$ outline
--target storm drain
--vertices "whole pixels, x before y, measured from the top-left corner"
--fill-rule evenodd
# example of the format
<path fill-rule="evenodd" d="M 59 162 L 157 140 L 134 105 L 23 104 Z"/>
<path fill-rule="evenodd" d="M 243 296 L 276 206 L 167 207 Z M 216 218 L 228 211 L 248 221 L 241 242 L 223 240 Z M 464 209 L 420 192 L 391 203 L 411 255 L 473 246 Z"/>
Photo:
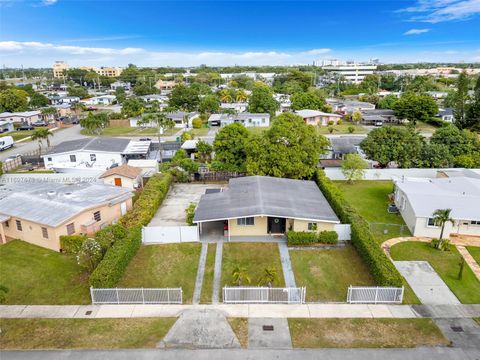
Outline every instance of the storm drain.
<path fill-rule="evenodd" d="M 90 311 L 86 311 L 85 315 L 91 315 L 92 313 L 92 311 L 88 310 Z"/>
<path fill-rule="evenodd" d="M 262 327 L 263 331 L 274 331 L 274 326 L 272 325 L 263 325 Z"/>

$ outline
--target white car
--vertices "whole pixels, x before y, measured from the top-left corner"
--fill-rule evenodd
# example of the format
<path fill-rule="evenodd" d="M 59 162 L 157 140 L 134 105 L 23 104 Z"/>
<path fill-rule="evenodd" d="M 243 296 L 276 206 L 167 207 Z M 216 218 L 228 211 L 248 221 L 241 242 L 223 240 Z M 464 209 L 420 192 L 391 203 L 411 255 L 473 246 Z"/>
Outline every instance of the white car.
<path fill-rule="evenodd" d="M 5 137 L 0 137 L 0 151 L 2 151 L 14 146 L 14 141 L 12 137 L 10 136 L 3 136 Z"/>

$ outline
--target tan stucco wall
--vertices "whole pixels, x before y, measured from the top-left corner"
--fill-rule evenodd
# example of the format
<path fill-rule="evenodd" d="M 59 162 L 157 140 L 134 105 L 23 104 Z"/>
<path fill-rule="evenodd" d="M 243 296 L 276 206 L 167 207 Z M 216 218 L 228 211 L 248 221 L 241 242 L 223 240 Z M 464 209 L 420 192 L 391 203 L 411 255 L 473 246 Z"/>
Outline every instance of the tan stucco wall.
<path fill-rule="evenodd" d="M 293 222 L 293 230 L 297 232 L 304 231 L 309 231 L 308 228 L 308 223 L 313 222 L 313 223 L 317 223 L 317 232 L 324 231 L 333 231 L 335 225 L 336 224 L 317 221 L 309 221 L 299 220 L 295 219 Z"/>
<path fill-rule="evenodd" d="M 19 218 L 11 218 L 9 221 L 9 228 L 3 224 L 3 228 L 6 236 L 10 239 L 18 239 L 57 251 L 60 250 L 59 236 L 63 235 L 67 235 L 67 224 L 74 223 L 75 230 L 75 234 L 79 234 L 83 224 L 90 222 L 93 218 L 93 213 L 97 211 L 101 212 L 101 221 L 96 223 L 93 230 L 97 232 L 102 224 L 111 224 L 114 220 L 118 220 L 121 215 L 121 202 L 112 206 L 105 205 L 90 209 L 79 214 L 75 217 L 56 227 L 51 227 Z M 16 222 L 17 219 L 21 221 L 22 225 L 22 231 L 17 231 Z M 46 227 L 48 231 L 48 239 L 44 238 L 42 232 L 42 227 Z M 126 201 L 127 211 L 131 209 L 133 200 L 129 199 Z"/>
<path fill-rule="evenodd" d="M 104 178 L 103 179 L 104 184 L 111 185 L 115 186 L 115 178 L 120 178 L 122 182 L 122 186 L 123 188 L 127 188 L 133 190 L 137 189 L 134 187 L 139 185 L 139 178 L 133 179 L 119 175 L 112 175 Z"/>
<path fill-rule="evenodd" d="M 243 225 L 239 226 L 236 219 L 231 219 L 229 222 L 230 236 L 260 236 L 267 235 L 267 217 L 255 217 L 255 225 Z"/>

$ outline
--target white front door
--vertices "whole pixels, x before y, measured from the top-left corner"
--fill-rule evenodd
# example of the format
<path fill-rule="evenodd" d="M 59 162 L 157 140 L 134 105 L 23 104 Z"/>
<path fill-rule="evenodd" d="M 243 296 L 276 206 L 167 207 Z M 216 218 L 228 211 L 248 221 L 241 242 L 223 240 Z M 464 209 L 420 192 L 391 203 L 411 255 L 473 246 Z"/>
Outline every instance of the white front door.
<path fill-rule="evenodd" d="M 127 206 L 126 202 L 122 202 L 121 205 L 121 214 L 122 216 L 126 214 L 125 213 L 127 212 Z"/>

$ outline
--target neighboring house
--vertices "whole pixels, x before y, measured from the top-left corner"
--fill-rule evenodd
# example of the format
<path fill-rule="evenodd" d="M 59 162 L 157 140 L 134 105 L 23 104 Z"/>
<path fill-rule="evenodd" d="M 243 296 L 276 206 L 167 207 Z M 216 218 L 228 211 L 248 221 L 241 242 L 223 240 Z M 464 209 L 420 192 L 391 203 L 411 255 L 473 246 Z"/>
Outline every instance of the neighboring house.
<path fill-rule="evenodd" d="M 200 116 L 201 115 L 197 112 L 185 112 L 177 111 L 179 112 L 166 113 L 165 116 L 175 122 L 175 128 L 191 128 L 192 126 L 192 120 Z"/>
<path fill-rule="evenodd" d="M 360 144 L 365 137 L 361 136 L 343 136 L 339 137 L 335 137 L 329 138 L 330 145 L 328 149 L 326 154 L 320 156 L 322 159 L 335 160 L 344 160 L 345 155 L 355 153 L 361 153 Z"/>
<path fill-rule="evenodd" d="M 426 93 L 436 100 L 439 100 L 444 98 L 448 96 L 448 92 L 432 91 L 427 91 Z"/>
<path fill-rule="evenodd" d="M 239 237 L 246 241 L 255 241 L 255 237 L 263 237 L 271 235 L 284 235 L 288 230 L 299 231 L 310 231 L 335 230 L 335 224 L 341 223 L 315 182 L 311 181 L 297 180 L 259 176 L 250 176 L 230 179 L 228 188 L 220 192 L 203 194 L 195 212 L 194 223 L 199 225 L 200 232 L 216 227 L 222 229 L 229 240 L 233 237 Z"/>
<path fill-rule="evenodd" d="M 14 124 L 13 120 L 0 120 L 0 133 L 5 133 L 9 132 L 14 131 Z"/>
<path fill-rule="evenodd" d="M 42 155 L 46 169 L 54 169 L 60 172 L 66 171 L 69 169 L 86 169 L 106 170 L 113 166 L 123 164 L 125 161 L 124 153 L 131 140 L 119 138 L 83 138 L 80 139 L 63 142 L 51 148 L 43 157 Z"/>
<path fill-rule="evenodd" d="M 270 115 L 267 113 L 240 113 L 238 114 L 212 114 L 207 122 L 212 126 L 219 126 L 223 127 L 229 125 L 233 123 L 240 123 L 246 127 L 270 127 Z"/>
<path fill-rule="evenodd" d="M 168 97 L 163 95 L 155 94 L 149 94 L 151 95 L 147 95 L 139 96 L 139 98 L 145 100 L 143 101 L 150 102 L 157 101 L 160 103 L 168 102 Z"/>
<path fill-rule="evenodd" d="M 412 178 L 399 180 L 395 184 L 395 203 L 413 236 L 439 237 L 441 228 L 434 224 L 433 213 L 438 209 L 451 209 L 451 216 L 455 221 L 455 225 L 446 222 L 444 236 L 448 237 L 450 233 L 480 236 L 480 178 L 458 176 L 446 178 Z"/>
<path fill-rule="evenodd" d="M 194 140 L 187 140 L 181 145 L 181 149 L 185 150 L 188 156 L 192 158 L 193 159 L 196 152 L 196 147 L 198 143 L 201 140 L 197 139 L 192 139 Z M 203 141 L 211 145 L 213 145 L 213 138 L 207 138 L 202 140 Z"/>
<path fill-rule="evenodd" d="M 131 89 L 131 83 L 129 82 L 120 81 L 116 81 L 109 85 L 112 90 L 115 90 L 119 88 L 122 88 L 127 91 Z"/>
<path fill-rule="evenodd" d="M 327 113 L 315 110 L 303 109 L 305 110 L 301 110 L 295 111 L 295 114 L 301 116 L 304 120 L 307 125 L 311 125 L 318 126 L 316 125 L 325 126 L 329 125 L 329 122 L 333 122 L 335 124 L 343 117 L 337 114 Z"/>
<path fill-rule="evenodd" d="M 362 116 L 362 123 L 366 125 L 381 126 L 385 123 L 398 123 L 398 119 L 397 119 L 393 110 L 389 109 L 375 109 L 373 110 L 365 110 L 361 112 Z"/>
<path fill-rule="evenodd" d="M 26 123 L 30 124 L 34 122 L 42 120 L 42 116 L 40 111 L 27 111 L 25 112 L 6 112 L 0 113 L 0 120 L 9 120 L 14 122 L 15 123 Z"/>
<path fill-rule="evenodd" d="M 174 81 L 164 80 L 160 79 L 155 83 L 154 87 L 160 90 L 171 90 L 178 84 Z"/>
<path fill-rule="evenodd" d="M 247 111 L 248 103 L 240 103 L 234 102 L 232 103 L 221 103 L 220 106 L 221 109 L 229 109 L 234 111 L 237 113 L 241 113 Z"/>
<path fill-rule="evenodd" d="M 112 105 L 115 101 L 116 103 L 116 96 L 114 95 L 103 95 L 101 96 L 97 96 L 81 101 L 86 105 Z"/>
<path fill-rule="evenodd" d="M 80 101 L 80 97 L 76 96 L 54 96 L 49 98 L 51 104 L 54 105 L 68 104 L 68 105 L 79 102 Z"/>
<path fill-rule="evenodd" d="M 372 103 L 358 101 L 348 100 L 326 99 L 328 105 L 332 106 L 332 111 L 338 113 L 343 114 L 352 113 L 356 111 L 375 110 L 375 104 L 370 104 Z"/>
<path fill-rule="evenodd" d="M 7 184 L 0 187 L 0 244 L 10 240 L 18 239 L 56 251 L 60 250 L 59 236 L 64 235 L 83 234 L 92 235 L 106 225 L 114 223 L 132 207 L 132 194 L 130 190 L 123 188 L 86 182 L 71 184 L 62 184 L 51 182 L 32 182 L 27 184 L 23 183 L 17 183 Z"/>
<path fill-rule="evenodd" d="M 142 187 L 142 168 L 130 166 L 126 164 L 109 169 L 98 178 L 103 180 L 104 184 L 118 186 L 127 188 L 131 190 L 135 190 Z"/>
<path fill-rule="evenodd" d="M 439 111 L 436 117 L 446 122 L 453 123 L 455 120 L 454 116 L 454 112 L 453 108 L 447 108 L 443 109 L 439 109 Z"/>

